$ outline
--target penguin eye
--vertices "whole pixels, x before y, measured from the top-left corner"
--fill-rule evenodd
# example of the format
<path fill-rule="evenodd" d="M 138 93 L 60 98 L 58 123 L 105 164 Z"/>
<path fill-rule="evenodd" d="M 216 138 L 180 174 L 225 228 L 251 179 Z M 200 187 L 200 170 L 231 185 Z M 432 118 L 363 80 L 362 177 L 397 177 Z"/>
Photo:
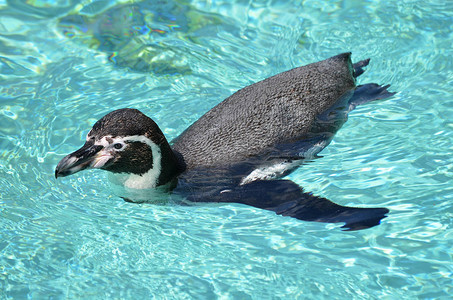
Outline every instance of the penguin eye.
<path fill-rule="evenodd" d="M 118 150 L 122 148 L 124 146 L 120 143 L 115 143 L 113 146 L 114 148 Z"/>

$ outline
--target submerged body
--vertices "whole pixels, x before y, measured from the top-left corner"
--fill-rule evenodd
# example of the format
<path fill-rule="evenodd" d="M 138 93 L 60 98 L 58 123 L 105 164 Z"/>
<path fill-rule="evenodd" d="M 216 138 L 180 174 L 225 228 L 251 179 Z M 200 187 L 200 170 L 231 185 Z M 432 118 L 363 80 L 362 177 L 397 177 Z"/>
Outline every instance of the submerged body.
<path fill-rule="evenodd" d="M 171 147 L 158 127 L 151 119 L 135 109 L 121 109 L 106 115 L 94 125 L 83 148 L 64 158 L 56 167 L 56 176 L 66 176 L 86 168 L 101 168 L 112 172 L 115 182 L 121 184 L 130 189 L 146 189 L 166 185 L 176 193 L 194 202 L 230 202 L 247 204 L 304 220 L 327 222 L 345 222 L 348 229 L 360 229 L 377 225 L 389 210 L 382 208 L 353 208 L 337 205 L 326 199 L 307 194 L 296 184 L 287 180 L 276 180 L 299 166 L 304 160 L 313 158 L 330 142 L 337 131 L 347 119 L 347 113 L 359 104 L 392 96 L 385 88 L 372 83 L 357 87 L 354 79 L 363 72 L 362 68 L 368 64 L 368 60 L 353 65 L 348 52 L 325 60 L 282 73 L 241 89 L 205 114 L 172 142 Z"/>

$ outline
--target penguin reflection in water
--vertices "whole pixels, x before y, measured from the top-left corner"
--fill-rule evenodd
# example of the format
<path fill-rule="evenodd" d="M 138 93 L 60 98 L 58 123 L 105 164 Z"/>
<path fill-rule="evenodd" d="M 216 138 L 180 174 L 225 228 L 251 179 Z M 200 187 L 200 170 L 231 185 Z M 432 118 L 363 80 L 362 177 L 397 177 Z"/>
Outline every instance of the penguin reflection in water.
<path fill-rule="evenodd" d="M 345 222 L 343 229 L 354 230 L 368 228 L 379 224 L 388 212 L 387 208 L 361 208 L 341 206 L 321 197 L 306 192 L 292 181 L 280 178 L 294 170 L 305 161 L 314 159 L 320 151 L 330 143 L 334 135 L 347 120 L 348 113 L 358 105 L 392 96 L 387 87 L 372 83 L 356 86 L 356 78 L 364 72 L 363 67 L 368 65 L 369 59 L 352 64 L 349 52 L 321 61 L 287 71 L 241 89 L 210 110 L 169 144 L 156 123 L 138 110 L 127 108 L 111 112 L 97 121 L 87 135 L 85 144 L 78 150 L 64 157 L 56 167 L 55 177 L 64 177 L 85 169 L 99 168 L 109 171 L 111 180 L 132 193 L 123 199 L 133 202 L 143 202 L 143 199 L 134 199 L 134 191 L 156 189 L 183 196 L 186 202 L 239 203 L 273 211 L 280 215 L 293 217 L 301 220 L 334 223 Z"/>

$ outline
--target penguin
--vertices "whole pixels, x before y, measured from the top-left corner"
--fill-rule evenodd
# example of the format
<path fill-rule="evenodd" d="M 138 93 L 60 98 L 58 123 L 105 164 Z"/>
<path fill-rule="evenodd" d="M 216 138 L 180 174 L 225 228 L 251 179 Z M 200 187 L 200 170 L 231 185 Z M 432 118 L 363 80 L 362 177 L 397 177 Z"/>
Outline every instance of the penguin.
<path fill-rule="evenodd" d="M 349 52 L 278 74 L 243 88 L 233 94 L 207 112 L 170 143 L 153 120 L 138 110 L 130 108 L 119 109 L 109 113 L 96 122 L 87 135 L 85 143 L 80 149 L 64 157 L 56 166 L 55 177 L 64 177 L 86 169 L 101 169 L 109 171 L 111 181 L 129 190 L 150 190 L 165 187 L 165 192 L 182 196 L 189 203 L 238 203 L 272 211 L 279 215 L 292 217 L 300 220 L 332 223 L 343 222 L 343 230 L 360 230 L 378 225 L 390 210 L 384 207 L 364 208 L 342 206 L 322 197 L 316 196 L 284 177 L 303 164 L 317 158 L 319 152 L 331 142 L 335 134 L 347 120 L 349 112 L 358 105 L 390 97 L 395 94 L 388 91 L 389 85 L 382 86 L 374 83 L 357 85 L 355 81 L 369 63 L 369 58 L 353 64 Z M 143 202 L 126 196 L 128 202 Z"/>

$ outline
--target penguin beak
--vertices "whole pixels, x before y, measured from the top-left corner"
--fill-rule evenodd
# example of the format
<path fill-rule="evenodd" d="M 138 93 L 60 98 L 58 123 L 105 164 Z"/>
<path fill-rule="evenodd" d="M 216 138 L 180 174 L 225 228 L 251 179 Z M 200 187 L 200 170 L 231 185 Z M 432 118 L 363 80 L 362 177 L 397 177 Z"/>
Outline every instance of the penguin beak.
<path fill-rule="evenodd" d="M 92 142 L 87 141 L 80 149 L 68 155 L 61 160 L 58 164 L 55 170 L 55 178 L 64 177 L 76 173 L 85 169 L 94 168 L 100 168 L 104 166 L 112 157 L 112 156 L 101 151 L 104 147 L 100 145 L 96 145 Z"/>

